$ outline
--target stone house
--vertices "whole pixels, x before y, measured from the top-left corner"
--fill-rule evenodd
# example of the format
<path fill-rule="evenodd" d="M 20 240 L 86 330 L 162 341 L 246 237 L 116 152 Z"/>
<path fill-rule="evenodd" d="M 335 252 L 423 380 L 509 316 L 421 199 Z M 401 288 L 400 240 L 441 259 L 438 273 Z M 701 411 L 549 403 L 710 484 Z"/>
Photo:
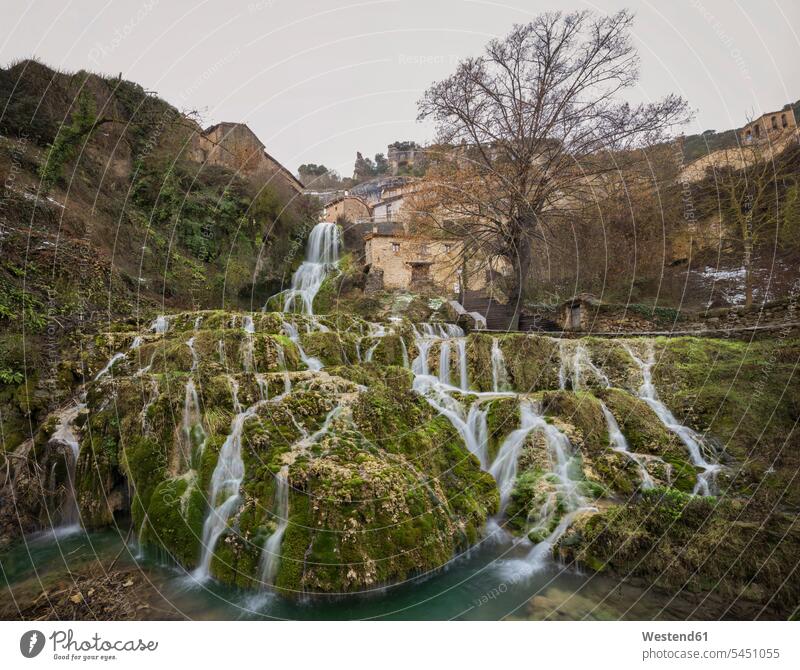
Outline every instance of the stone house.
<path fill-rule="evenodd" d="M 377 223 L 365 236 L 365 258 L 368 269 L 368 286 L 373 290 L 407 289 L 414 291 L 436 290 L 445 294 L 461 294 L 465 272 L 462 263 L 463 242 L 455 239 L 437 238 L 409 233 L 402 225 L 387 223 Z M 468 290 L 475 291 L 483 289 L 486 285 L 485 272 L 467 273 Z"/>
<path fill-rule="evenodd" d="M 563 331 L 579 331 L 588 330 L 590 326 L 590 319 L 602 302 L 596 297 L 586 293 L 581 293 L 566 301 L 560 306 L 560 311 L 559 320 Z"/>
<path fill-rule="evenodd" d="M 750 122 L 740 130 L 740 138 L 743 143 L 760 142 L 768 142 L 783 134 L 796 132 L 797 126 L 794 110 L 791 105 L 787 104 L 781 110 L 767 113 Z"/>
<path fill-rule="evenodd" d="M 194 136 L 189 152 L 190 159 L 209 165 L 220 165 L 235 171 L 245 178 L 261 182 L 268 182 L 273 179 L 298 194 L 303 191 L 303 184 L 286 168 L 266 151 L 264 145 L 250 128 L 244 123 L 222 122 L 214 125 Z"/>

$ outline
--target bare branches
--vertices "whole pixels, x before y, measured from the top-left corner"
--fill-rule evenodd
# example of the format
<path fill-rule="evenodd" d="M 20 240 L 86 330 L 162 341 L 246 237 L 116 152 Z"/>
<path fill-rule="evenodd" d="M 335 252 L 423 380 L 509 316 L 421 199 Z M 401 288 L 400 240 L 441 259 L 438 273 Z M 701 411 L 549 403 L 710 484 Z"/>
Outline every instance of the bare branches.
<path fill-rule="evenodd" d="M 466 220 L 484 236 L 487 222 L 503 244 L 489 244 L 514 265 L 527 252 L 519 247 L 541 237 L 550 217 L 597 176 L 617 168 L 641 147 L 664 141 L 672 126 L 688 119 L 686 102 L 672 94 L 660 101 L 633 105 L 618 97 L 638 81 L 639 59 L 629 37 L 634 15 L 624 10 L 605 17 L 588 12 L 542 14 L 526 25 L 516 25 L 504 39 L 491 40 L 482 56 L 461 61 L 451 76 L 432 85 L 419 102 L 419 118 L 435 120 L 440 146 L 434 159 L 439 165 L 430 171 L 431 191 L 440 194 L 441 200 L 427 198 L 443 211 Z"/>

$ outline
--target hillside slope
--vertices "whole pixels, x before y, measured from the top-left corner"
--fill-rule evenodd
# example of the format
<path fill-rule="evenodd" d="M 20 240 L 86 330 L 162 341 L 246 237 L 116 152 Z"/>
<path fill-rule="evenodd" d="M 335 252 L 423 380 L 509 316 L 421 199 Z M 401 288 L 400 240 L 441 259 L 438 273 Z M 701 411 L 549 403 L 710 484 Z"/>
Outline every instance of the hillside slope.
<path fill-rule="evenodd" d="M 21 439 L 28 418 L 57 401 L 80 376 L 80 370 L 63 369 L 63 351 L 83 333 L 90 332 L 118 317 L 149 321 L 156 309 L 230 306 L 260 307 L 266 297 L 280 288 L 310 225 L 317 221 L 315 205 L 270 183 L 255 183 L 224 167 L 196 162 L 188 152 L 201 129 L 191 114 L 185 114 L 134 82 L 82 72 L 69 75 L 28 59 L 0 70 L 0 323 L 0 399 L 5 447 L 10 448 Z"/>

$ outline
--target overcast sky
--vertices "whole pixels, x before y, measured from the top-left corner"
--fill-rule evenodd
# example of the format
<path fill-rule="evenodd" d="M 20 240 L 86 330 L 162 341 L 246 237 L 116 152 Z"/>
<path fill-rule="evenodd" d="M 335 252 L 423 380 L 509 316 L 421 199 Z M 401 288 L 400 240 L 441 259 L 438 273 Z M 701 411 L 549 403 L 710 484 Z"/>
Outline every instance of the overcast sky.
<path fill-rule="evenodd" d="M 321 163 L 350 175 L 356 150 L 371 156 L 396 139 L 430 140 L 433 128 L 416 123 L 416 102 L 430 83 L 449 74 L 459 58 L 480 53 L 484 43 L 544 10 L 589 8 L 608 13 L 627 6 L 637 13 L 634 35 L 642 60 L 640 87 L 633 96 L 644 101 L 674 91 L 683 95 L 698 114 L 686 133 L 742 126 L 747 115 L 771 111 L 800 97 L 799 50 L 800 4 L 797 0 L 721 1 L 711 0 L 552 2 L 533 0 L 469 1 L 461 0 L 205 0 L 39 0 L 0 0 L 3 27 L 0 33 L 0 63 L 34 55 L 51 65 L 69 71 L 87 69 L 135 80 L 180 108 L 201 110 L 204 122 L 244 121 L 258 134 L 269 152 L 293 171 L 303 162 Z"/>

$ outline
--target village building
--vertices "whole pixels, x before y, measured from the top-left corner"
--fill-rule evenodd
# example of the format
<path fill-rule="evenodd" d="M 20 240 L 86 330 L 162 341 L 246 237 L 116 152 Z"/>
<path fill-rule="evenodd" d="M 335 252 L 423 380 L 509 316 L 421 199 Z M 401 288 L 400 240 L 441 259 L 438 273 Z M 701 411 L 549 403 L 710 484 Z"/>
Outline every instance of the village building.
<path fill-rule="evenodd" d="M 246 124 L 230 122 L 224 122 L 213 125 L 194 137 L 189 152 L 190 159 L 208 165 L 220 165 L 235 171 L 246 179 L 267 183 L 274 180 L 296 193 L 302 193 L 304 186 L 292 173 L 266 151 L 265 146 Z"/>
<path fill-rule="evenodd" d="M 760 142 L 767 142 L 785 133 L 795 132 L 797 127 L 796 120 L 792 105 L 786 104 L 781 110 L 767 113 L 750 122 L 740 130 L 740 138 L 743 143 Z"/>
<path fill-rule="evenodd" d="M 398 142 L 388 145 L 387 152 L 387 160 L 389 164 L 392 175 L 396 175 L 408 172 L 413 169 L 417 155 L 422 150 L 414 141 L 405 141 L 403 142 Z"/>
<path fill-rule="evenodd" d="M 415 291 L 433 290 L 449 295 L 459 295 L 464 288 L 479 290 L 485 286 L 485 279 L 481 282 L 481 272 L 466 276 L 468 287 L 463 287 L 465 272 L 462 263 L 463 242 L 455 239 L 437 238 L 409 233 L 403 226 L 389 223 L 374 224 L 372 230 L 365 235 L 365 258 L 368 269 L 368 286 L 370 291 L 404 289 Z"/>

